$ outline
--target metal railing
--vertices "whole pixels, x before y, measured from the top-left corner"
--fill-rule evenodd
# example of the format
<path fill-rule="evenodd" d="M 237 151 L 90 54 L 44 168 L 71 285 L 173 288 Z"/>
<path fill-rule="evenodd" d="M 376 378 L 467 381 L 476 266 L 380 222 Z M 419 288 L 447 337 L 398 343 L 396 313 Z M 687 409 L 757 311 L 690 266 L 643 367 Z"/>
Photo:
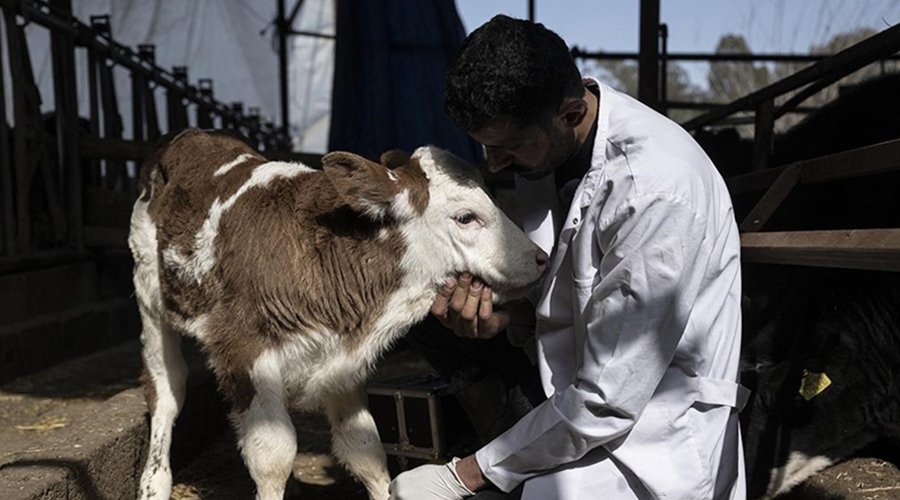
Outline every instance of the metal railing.
<path fill-rule="evenodd" d="M 11 130 L 5 119 L 0 121 L 0 190 L 3 231 L 0 235 L 0 260 L 10 261 L 26 259 L 49 252 L 83 252 L 90 236 L 98 232 L 85 227 L 86 191 L 97 189 L 134 197 L 136 178 L 134 163 L 144 158 L 161 135 L 191 126 L 230 129 L 239 132 L 257 149 L 283 155 L 290 149 L 290 140 L 285 130 L 261 119 L 258 108 L 244 110 L 243 103 L 224 103 L 214 98 L 213 81 L 204 78 L 190 84 L 186 67 L 166 69 L 156 64 L 154 45 L 141 45 L 133 49 L 113 40 L 108 16 L 91 16 L 89 25 L 71 16 L 71 0 L 0 0 L 9 57 L 0 54 L 0 65 L 7 64 L 12 84 L 8 90 L 0 80 L 0 116 L 6 117 L 4 95 L 10 91 L 14 126 Z M 29 24 L 49 30 L 55 110 L 48 116 L 41 114 L 41 98 L 31 65 L 24 27 Z M 124 69 L 131 81 L 131 137 L 125 137 L 116 91 L 116 68 Z M 78 115 L 75 51 L 87 52 L 89 115 L 85 118 Z M 166 123 L 161 123 L 156 101 L 159 92 L 164 93 Z"/>

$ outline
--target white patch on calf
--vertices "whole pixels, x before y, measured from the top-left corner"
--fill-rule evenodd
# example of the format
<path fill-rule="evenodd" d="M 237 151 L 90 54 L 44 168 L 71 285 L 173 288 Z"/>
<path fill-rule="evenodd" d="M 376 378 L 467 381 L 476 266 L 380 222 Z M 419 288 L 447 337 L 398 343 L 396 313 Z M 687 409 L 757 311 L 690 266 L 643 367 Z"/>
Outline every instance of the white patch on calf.
<path fill-rule="evenodd" d="M 819 471 L 833 464 L 835 461 L 825 456 L 817 456 L 811 457 L 799 452 L 792 452 L 789 456 L 787 461 L 784 467 L 774 469 L 771 471 L 769 484 L 766 497 L 771 498 L 784 493 L 813 475 Z"/>
<path fill-rule="evenodd" d="M 412 219 L 414 217 L 418 216 L 411 204 L 409 200 L 409 190 L 405 189 L 394 197 L 391 207 L 392 213 L 396 215 L 399 219 L 404 220 Z"/>
<path fill-rule="evenodd" d="M 225 174 L 238 165 L 256 157 L 254 154 L 243 153 L 233 160 L 219 167 L 214 173 L 214 177 L 220 176 Z"/>
<path fill-rule="evenodd" d="M 401 228 L 409 248 L 404 258 L 407 262 L 404 268 L 430 271 L 429 275 L 423 277 L 439 287 L 448 275 L 469 271 L 483 279 L 492 286 L 496 299 L 504 301 L 525 296 L 527 287 L 539 279 L 540 273 L 536 260 L 537 248 L 496 205 L 486 192 L 477 171 L 462 160 L 445 151 L 424 146 L 413 154 L 429 181 L 429 202 L 422 216 L 413 218 Z M 480 221 L 464 228 L 453 220 L 456 216 L 472 212 Z M 442 252 L 435 252 L 434 248 L 441 248 Z M 402 206 L 399 199 L 395 204 Z"/>
<path fill-rule="evenodd" d="M 218 234 L 221 217 L 234 205 L 238 198 L 250 189 L 256 187 L 265 187 L 274 180 L 284 178 L 289 178 L 316 171 L 302 164 L 279 162 L 268 162 L 255 168 L 250 178 L 233 194 L 222 203 L 218 197 L 209 209 L 208 215 L 195 237 L 194 251 L 189 257 L 182 254 L 180 250 L 175 248 L 168 248 L 163 251 L 163 258 L 166 265 L 178 269 L 181 277 L 199 283 L 215 264 L 215 239 Z"/>

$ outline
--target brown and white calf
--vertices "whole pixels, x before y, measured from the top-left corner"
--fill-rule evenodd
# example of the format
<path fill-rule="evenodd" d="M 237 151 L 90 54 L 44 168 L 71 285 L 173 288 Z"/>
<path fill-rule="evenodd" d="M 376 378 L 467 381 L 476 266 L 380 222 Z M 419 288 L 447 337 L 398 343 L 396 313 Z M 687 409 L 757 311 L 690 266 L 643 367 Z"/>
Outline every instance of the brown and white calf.
<path fill-rule="evenodd" d="M 228 399 L 241 453 L 257 488 L 257 499 L 281 499 L 298 445 L 289 414 L 290 409 L 324 409 L 331 424 L 334 454 L 363 482 L 372 499 L 387 499 L 389 478 L 375 424 L 365 404 L 363 384 L 381 354 L 413 324 L 425 317 L 444 278 L 467 270 L 486 279 L 499 301 L 522 297 L 543 272 L 547 259 L 492 202 L 474 168 L 445 151 L 423 146 L 393 170 L 349 153 L 336 152 L 324 156 L 322 172 L 297 163 L 269 161 L 239 140 L 226 135 L 189 130 L 164 145 L 143 168 L 141 195 L 134 208 L 129 241 L 135 260 L 134 280 L 143 326 L 142 339 L 147 394 L 151 415 L 151 441 L 140 487 L 140 498 L 168 498 L 172 483 L 169 455 L 173 423 L 184 402 L 186 370 L 179 346 L 179 335 L 191 336 L 203 347 L 223 394 Z"/>

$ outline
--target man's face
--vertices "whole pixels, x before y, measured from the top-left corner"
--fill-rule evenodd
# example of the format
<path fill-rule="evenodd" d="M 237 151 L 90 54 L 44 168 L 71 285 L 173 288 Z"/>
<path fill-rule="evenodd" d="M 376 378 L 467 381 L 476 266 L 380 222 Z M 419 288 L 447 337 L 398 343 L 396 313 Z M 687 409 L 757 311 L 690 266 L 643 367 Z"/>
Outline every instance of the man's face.
<path fill-rule="evenodd" d="M 501 117 L 489 122 L 479 130 L 469 133 L 473 138 L 484 146 L 489 170 L 494 173 L 507 169 L 531 179 L 541 178 L 552 172 L 570 157 L 576 149 L 574 133 L 571 128 L 563 127 L 554 120 L 548 120 L 545 126 L 532 125 L 522 126 L 514 123 L 512 119 Z"/>

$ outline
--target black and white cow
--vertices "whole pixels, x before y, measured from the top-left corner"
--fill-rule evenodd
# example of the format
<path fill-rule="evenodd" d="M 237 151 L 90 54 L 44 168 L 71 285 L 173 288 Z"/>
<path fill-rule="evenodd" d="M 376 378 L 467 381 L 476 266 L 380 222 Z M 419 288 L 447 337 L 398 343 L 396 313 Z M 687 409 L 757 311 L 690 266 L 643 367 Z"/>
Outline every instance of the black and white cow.
<path fill-rule="evenodd" d="M 900 274 L 862 271 L 745 266 L 745 295 L 744 328 L 747 341 L 742 359 L 744 367 L 742 382 L 753 389 L 753 396 L 742 414 L 749 498 L 768 498 L 783 493 L 819 471 L 878 441 L 891 440 L 900 445 Z"/>

